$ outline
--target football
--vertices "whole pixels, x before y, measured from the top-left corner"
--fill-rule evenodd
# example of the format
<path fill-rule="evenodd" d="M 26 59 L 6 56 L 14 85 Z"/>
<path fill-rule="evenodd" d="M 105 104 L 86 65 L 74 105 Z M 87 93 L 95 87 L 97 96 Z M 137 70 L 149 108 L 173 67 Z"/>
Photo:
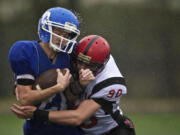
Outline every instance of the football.
<path fill-rule="evenodd" d="M 49 70 L 48 70 L 39 75 L 36 79 L 35 82 L 32 87 L 33 90 L 39 90 L 48 88 L 55 85 L 57 82 L 57 74 L 56 69 L 51 69 Z M 61 69 L 61 71 L 64 75 L 66 70 Z"/>
<path fill-rule="evenodd" d="M 48 70 L 39 75 L 35 80 L 35 82 L 32 87 L 33 90 L 41 90 L 54 86 L 57 82 L 57 74 L 56 69 L 52 69 Z M 77 82 L 74 81 L 73 77 L 71 77 L 70 84 L 66 89 L 64 94 L 65 94 L 70 104 L 73 103 L 79 98 L 80 94 L 82 91 L 77 83 Z M 61 71 L 63 75 L 66 73 L 66 70 L 61 69 L 60 71 Z"/>

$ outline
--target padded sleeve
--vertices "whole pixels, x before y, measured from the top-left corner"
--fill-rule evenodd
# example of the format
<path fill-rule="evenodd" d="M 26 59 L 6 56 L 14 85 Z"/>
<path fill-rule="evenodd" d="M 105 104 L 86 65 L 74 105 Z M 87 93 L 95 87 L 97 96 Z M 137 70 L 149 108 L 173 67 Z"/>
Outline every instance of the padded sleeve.
<path fill-rule="evenodd" d="M 11 67 L 13 71 L 16 75 L 27 74 L 32 74 L 32 70 L 30 64 L 28 54 L 27 54 L 29 50 L 28 51 L 28 47 L 26 50 L 26 46 L 21 42 L 16 42 L 11 48 L 9 52 L 8 60 L 9 60 Z"/>
<path fill-rule="evenodd" d="M 30 64 L 30 57 L 29 57 L 32 50 L 33 49 L 29 49 L 28 46 L 21 41 L 14 43 L 9 52 L 8 59 L 12 70 L 15 74 L 17 82 L 19 82 L 17 78 L 19 76 L 20 76 L 19 78 L 20 82 L 24 82 L 23 78 L 24 80 L 25 78 L 25 82 L 29 82 L 29 81 L 26 80 L 31 80 L 30 82 L 30 85 L 34 79 L 33 71 Z M 26 83 L 28 84 L 29 84 L 29 83 Z"/>

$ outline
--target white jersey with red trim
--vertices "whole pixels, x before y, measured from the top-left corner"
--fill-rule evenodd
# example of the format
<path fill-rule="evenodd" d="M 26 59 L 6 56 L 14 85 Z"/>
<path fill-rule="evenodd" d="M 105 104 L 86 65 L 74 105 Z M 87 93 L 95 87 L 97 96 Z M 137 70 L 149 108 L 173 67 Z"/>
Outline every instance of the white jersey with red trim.
<path fill-rule="evenodd" d="M 87 135 L 100 135 L 104 133 L 109 131 L 118 125 L 116 121 L 113 119 L 111 114 L 106 112 L 111 112 L 113 113 L 118 110 L 120 111 L 120 114 L 122 114 L 122 110 L 119 108 L 120 98 L 122 95 L 127 93 L 127 89 L 125 85 L 125 84 L 116 83 L 116 79 L 120 78 L 124 80 L 124 79 L 115 62 L 113 57 L 110 54 L 110 58 L 104 69 L 97 75 L 95 80 L 87 86 L 87 87 L 84 93 L 82 101 L 91 98 L 89 99 L 93 99 L 96 102 L 101 105 L 101 109 L 97 110 L 92 117 L 85 121 L 82 127 L 82 128 Z M 95 90 L 95 87 L 99 84 L 103 82 L 104 81 L 105 83 L 100 88 Z M 109 82 L 106 80 L 115 80 L 115 83 Z M 105 107 L 108 111 L 103 110 Z"/>

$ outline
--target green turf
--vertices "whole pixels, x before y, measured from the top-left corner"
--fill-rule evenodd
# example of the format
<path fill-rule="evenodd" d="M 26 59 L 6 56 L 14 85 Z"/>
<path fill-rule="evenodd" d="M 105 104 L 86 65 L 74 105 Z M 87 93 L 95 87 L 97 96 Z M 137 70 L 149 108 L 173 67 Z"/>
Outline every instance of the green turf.
<path fill-rule="evenodd" d="M 0 135 L 23 135 L 22 131 L 22 127 L 24 120 L 17 119 L 12 113 L 8 113 L 6 114 L 0 114 Z"/>
<path fill-rule="evenodd" d="M 180 133 L 180 114 L 172 114 L 174 113 L 168 114 L 163 114 L 157 113 L 159 114 L 132 114 L 128 115 L 134 122 L 136 130 L 137 135 L 179 135 Z M 0 114 L 0 134 L 3 135 L 22 135 L 22 128 L 23 120 L 20 120 L 15 117 L 12 113 L 7 113 L 9 114 Z"/>
<path fill-rule="evenodd" d="M 137 135 L 180 135 L 180 114 L 169 114 L 157 113 L 155 114 L 142 114 L 130 115 L 131 118 L 134 122 Z"/>

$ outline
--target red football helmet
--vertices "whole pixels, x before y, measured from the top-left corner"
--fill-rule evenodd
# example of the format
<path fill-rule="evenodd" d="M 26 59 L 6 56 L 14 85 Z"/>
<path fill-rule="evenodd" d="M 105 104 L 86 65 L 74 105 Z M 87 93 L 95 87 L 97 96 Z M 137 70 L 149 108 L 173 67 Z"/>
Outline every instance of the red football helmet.
<path fill-rule="evenodd" d="M 77 60 L 84 63 L 85 64 L 89 66 L 96 67 L 96 70 L 94 71 L 92 71 L 96 74 L 101 71 L 104 67 L 104 66 L 107 62 L 109 58 L 110 54 L 110 47 L 108 43 L 103 37 L 96 35 L 90 35 L 85 37 L 81 40 L 80 40 L 76 49 L 76 52 Z"/>

